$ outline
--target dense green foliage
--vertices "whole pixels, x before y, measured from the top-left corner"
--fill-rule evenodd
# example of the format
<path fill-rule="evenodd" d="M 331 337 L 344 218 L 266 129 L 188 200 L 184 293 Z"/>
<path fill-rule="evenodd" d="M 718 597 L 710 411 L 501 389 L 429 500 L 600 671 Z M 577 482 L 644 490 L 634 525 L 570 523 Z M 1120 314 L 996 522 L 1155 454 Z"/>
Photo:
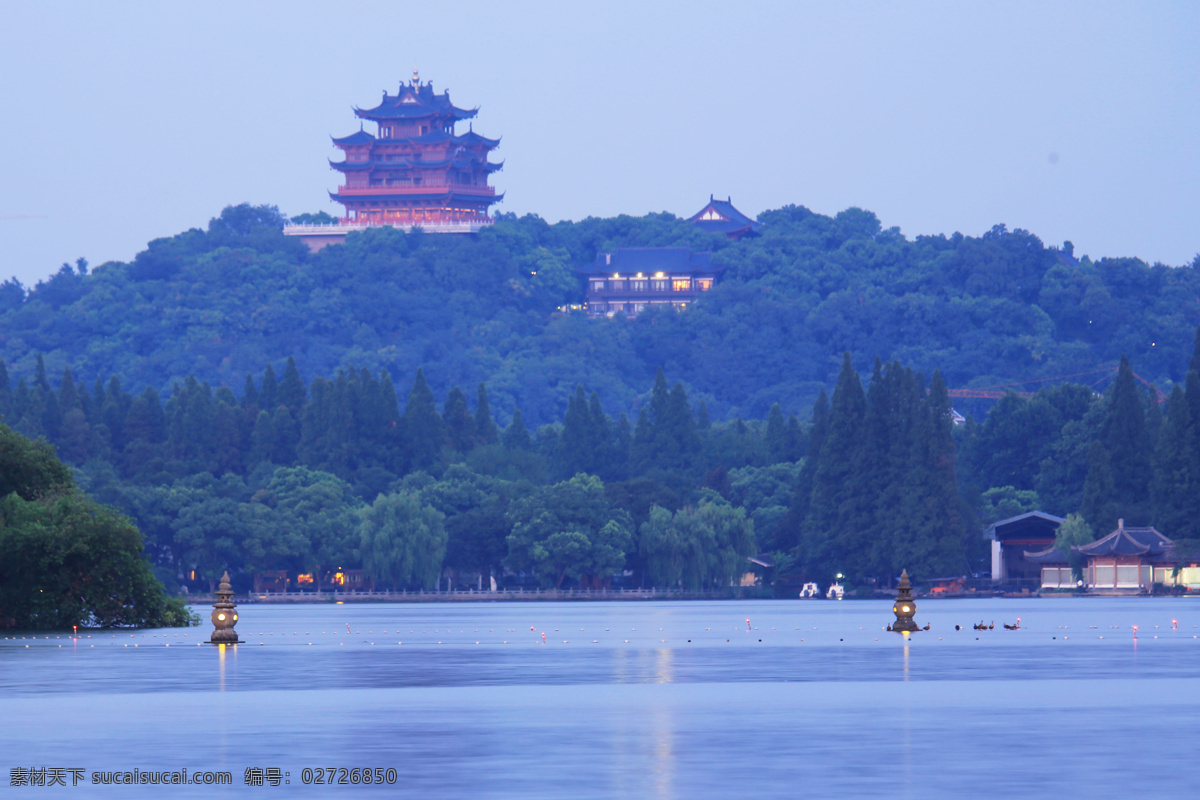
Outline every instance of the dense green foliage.
<path fill-rule="evenodd" d="M 74 625 L 103 627 L 118 626 L 155 627 L 192 624 L 194 618 L 177 598 L 168 598 L 143 555 L 141 536 L 129 520 L 115 510 L 95 503 L 76 489 L 69 472 L 43 443 L 33 443 L 0 424 L 0 484 L 5 492 L 0 498 L 0 614 L 0 627 L 41 630 L 66 629 Z"/>
<path fill-rule="evenodd" d="M 504 217 L 479 237 L 440 237 L 373 229 L 312 256 L 282 234 L 276 211 L 239 205 L 198 230 L 154 242 L 130 264 L 67 267 L 28 293 L 11 281 L 0 288 L 0 346 L 17 381 L 0 360 L 0 414 L 20 432 L 49 439 L 92 494 L 136 519 L 161 577 L 202 588 L 228 567 L 244 587 L 253 573 L 363 569 L 378 587 L 415 588 L 485 582 L 601 586 L 612 580 L 707 590 L 735 584 L 751 553 L 772 553 L 771 578 L 828 580 L 840 571 L 859 584 L 890 583 L 902 567 L 925 578 L 985 569 L 982 525 L 1033 508 L 1081 517 L 1100 536 L 1121 516 L 1181 539 L 1200 535 L 1200 339 L 1191 364 L 1181 357 L 1200 318 L 1197 270 L 1108 259 L 1092 262 L 1000 226 L 981 237 L 903 237 L 856 208 L 829 219 L 794 206 L 763 214 L 763 236 L 731 244 L 667 215 L 548 225 L 535 217 Z M 726 279 L 687 310 L 599 320 L 553 310 L 581 298 L 573 269 L 603 250 L 632 245 L 714 248 Z M 981 421 L 953 427 L 947 388 L 1084 371 L 1130 352 L 1105 396 L 1073 383 L 1002 398 Z M 1173 391 L 1163 410 L 1137 384 L 1129 361 Z M 854 363 L 875 356 L 875 370 L 865 388 Z M 6 487 L 37 478 L 2 469 Z M 399 393 L 391 376 L 412 381 Z"/>
<path fill-rule="evenodd" d="M 272 208 L 229 207 L 207 227 L 154 241 L 130 263 L 67 266 L 28 291 L 11 279 L 0 287 L 0 354 L 16 377 L 32 380 L 40 352 L 51 375 L 116 376 L 137 395 L 147 386 L 165 394 L 189 376 L 237 390 L 245 374 L 293 356 L 307 381 L 357 368 L 409 377 L 422 367 L 433 393 L 442 398 L 453 387 L 488 386 L 494 415 L 505 421 L 520 407 L 527 425 L 559 420 L 577 384 L 596 392 L 605 408 L 634 420 L 659 367 L 718 419 L 763 418 L 777 401 L 786 414 L 808 410 L 821 387 L 833 385 L 844 350 L 854 354 L 860 369 L 895 359 L 929 376 L 936 368 L 951 388 L 1068 376 L 1129 355 L 1143 376 L 1163 387 L 1183 382 L 1187 365 L 1178 358 L 1200 321 L 1200 273 L 1193 267 L 1149 266 L 1135 259 L 1076 259 L 1069 244 L 1050 249 L 1029 232 L 997 226 L 982 236 L 922 236 L 910 241 L 858 208 L 828 218 L 794 205 L 763 213 L 762 236 L 728 243 L 668 214 L 548 224 L 537 217 L 502 215 L 491 229 L 475 237 L 408 235 L 392 229 L 370 230 L 314 254 L 280 232 L 283 220 Z M 615 246 L 669 246 L 713 249 L 724 279 L 686 314 L 661 313 L 601 320 L 553 311 L 582 297 L 574 269 Z"/>

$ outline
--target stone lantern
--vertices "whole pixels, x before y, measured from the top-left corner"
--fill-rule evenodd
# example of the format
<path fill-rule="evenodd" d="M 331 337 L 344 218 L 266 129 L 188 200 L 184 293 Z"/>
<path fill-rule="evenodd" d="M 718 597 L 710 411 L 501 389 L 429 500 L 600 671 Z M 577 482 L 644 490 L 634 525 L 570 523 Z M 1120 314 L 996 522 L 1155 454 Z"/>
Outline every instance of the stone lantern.
<path fill-rule="evenodd" d="M 211 619 L 214 625 L 214 630 L 208 643 L 217 644 L 235 644 L 240 643 L 237 632 L 234 628 L 238 619 L 236 606 L 231 600 L 233 593 L 229 579 L 227 570 L 221 580 L 217 593 L 218 598 L 211 615 Z"/>
<path fill-rule="evenodd" d="M 897 620 L 891 629 L 897 632 L 911 632 L 919 630 L 914 620 L 916 605 L 912 595 L 912 588 L 905 569 L 898 585 L 898 596 L 892 608 Z"/>

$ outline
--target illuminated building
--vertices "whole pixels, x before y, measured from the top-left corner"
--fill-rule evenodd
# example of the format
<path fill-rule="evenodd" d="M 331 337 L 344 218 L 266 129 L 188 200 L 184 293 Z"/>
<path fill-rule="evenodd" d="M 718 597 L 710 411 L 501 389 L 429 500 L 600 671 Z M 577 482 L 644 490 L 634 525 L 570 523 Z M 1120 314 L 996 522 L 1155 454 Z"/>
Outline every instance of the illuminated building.
<path fill-rule="evenodd" d="M 346 207 L 345 217 L 330 225 L 288 225 L 284 234 L 299 236 L 314 251 L 330 243 L 341 243 L 348 232 L 374 226 L 389 226 L 409 230 L 417 227 L 431 233 L 473 233 L 492 223 L 488 207 L 502 199 L 487 179 L 503 165 L 488 161 L 488 154 L 499 145 L 499 139 L 490 139 L 472 131 L 456 133 L 456 124 L 475 118 L 478 109 L 463 109 L 452 104 L 447 91 L 435 93 L 431 83 L 422 82 L 415 70 L 410 83 L 401 85 L 394 96 L 384 92 L 381 102 L 371 109 L 355 108 L 355 116 L 375 124 L 375 133 L 364 130 L 331 141 L 345 156 L 329 165 L 344 176 L 345 183 L 329 196 Z"/>
<path fill-rule="evenodd" d="M 671 248 L 620 248 L 612 253 L 600 252 L 592 264 L 575 270 L 587 280 L 586 301 L 588 316 L 611 316 L 618 313 L 633 315 L 657 308 L 683 308 L 702 293 L 712 288 L 723 269 L 712 264 L 710 252 L 695 253 L 684 247 Z"/>

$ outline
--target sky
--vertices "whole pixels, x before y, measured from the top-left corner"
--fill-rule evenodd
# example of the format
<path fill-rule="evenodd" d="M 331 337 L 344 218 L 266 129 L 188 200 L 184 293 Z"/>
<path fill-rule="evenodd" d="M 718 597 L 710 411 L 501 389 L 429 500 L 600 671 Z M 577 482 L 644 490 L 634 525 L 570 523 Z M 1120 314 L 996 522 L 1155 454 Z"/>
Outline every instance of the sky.
<path fill-rule="evenodd" d="M 492 157 L 505 163 L 491 181 L 506 197 L 497 210 L 558 220 L 666 211 L 687 218 L 716 194 L 750 215 L 794 203 L 828 215 L 856 205 L 905 235 L 980 234 L 999 223 L 1031 231 L 1049 245 L 1073 241 L 1076 255 L 1131 256 L 1175 266 L 1189 263 L 1200 248 L 1200 4 L 1188 2 L 709 2 L 354 2 L 109 2 L 0 0 L 0 281 L 14 276 L 29 287 L 70 261 L 128 261 L 151 240 L 205 225 L 228 204 L 273 204 L 286 214 L 342 210 L 327 197 L 340 181 L 326 160 L 341 156 L 329 140 L 358 130 L 354 106 L 370 108 L 416 69 L 460 106 L 479 109 L 474 129 L 503 141 Z"/>

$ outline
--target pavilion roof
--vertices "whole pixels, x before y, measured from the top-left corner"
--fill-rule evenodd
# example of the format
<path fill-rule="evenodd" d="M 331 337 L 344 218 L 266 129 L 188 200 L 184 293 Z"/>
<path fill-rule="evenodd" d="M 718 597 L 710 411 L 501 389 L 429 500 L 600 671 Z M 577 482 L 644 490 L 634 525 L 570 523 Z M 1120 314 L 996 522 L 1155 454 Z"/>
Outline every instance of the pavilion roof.
<path fill-rule="evenodd" d="M 719 201 L 710 194 L 710 200 L 707 205 L 687 220 L 696 224 L 704 230 L 715 233 L 727 234 L 744 230 L 753 233 L 757 233 L 762 225 L 744 214 L 734 207 L 730 199 Z M 711 211 L 715 213 L 721 219 L 700 219 Z"/>
<path fill-rule="evenodd" d="M 1026 561 L 1034 563 L 1065 566 L 1069 564 L 1069 560 L 1063 552 L 1053 545 L 1042 550 L 1034 551 L 1024 551 L 1023 555 Z"/>
<path fill-rule="evenodd" d="M 402 83 L 396 95 L 389 95 L 385 90 L 380 104 L 373 108 L 367 109 L 355 108 L 355 114 L 360 117 L 377 121 L 400 119 L 417 119 L 429 117 L 445 117 L 456 121 L 473 117 L 478 113 L 478 109 L 465 109 L 453 106 L 446 90 L 439 94 L 434 93 L 431 82 L 406 85 Z"/>
<path fill-rule="evenodd" d="M 1169 558 L 1173 557 L 1173 541 L 1152 527 L 1125 527 L 1121 519 L 1117 529 L 1103 538 L 1089 544 L 1072 547 L 1072 551 L 1085 556 L 1138 555 Z"/>
<path fill-rule="evenodd" d="M 345 137 L 331 137 L 334 144 L 341 146 L 351 146 L 355 145 L 368 144 L 375 141 L 375 137 L 365 131 L 361 130 Z"/>
<path fill-rule="evenodd" d="M 595 261 L 588 265 L 576 269 L 581 274 L 639 273 L 652 274 L 659 271 L 668 274 L 714 274 L 723 271 L 723 267 L 714 266 L 711 261 L 712 252 L 696 253 L 685 247 L 649 248 L 619 248 L 613 253 L 598 253 Z"/>

